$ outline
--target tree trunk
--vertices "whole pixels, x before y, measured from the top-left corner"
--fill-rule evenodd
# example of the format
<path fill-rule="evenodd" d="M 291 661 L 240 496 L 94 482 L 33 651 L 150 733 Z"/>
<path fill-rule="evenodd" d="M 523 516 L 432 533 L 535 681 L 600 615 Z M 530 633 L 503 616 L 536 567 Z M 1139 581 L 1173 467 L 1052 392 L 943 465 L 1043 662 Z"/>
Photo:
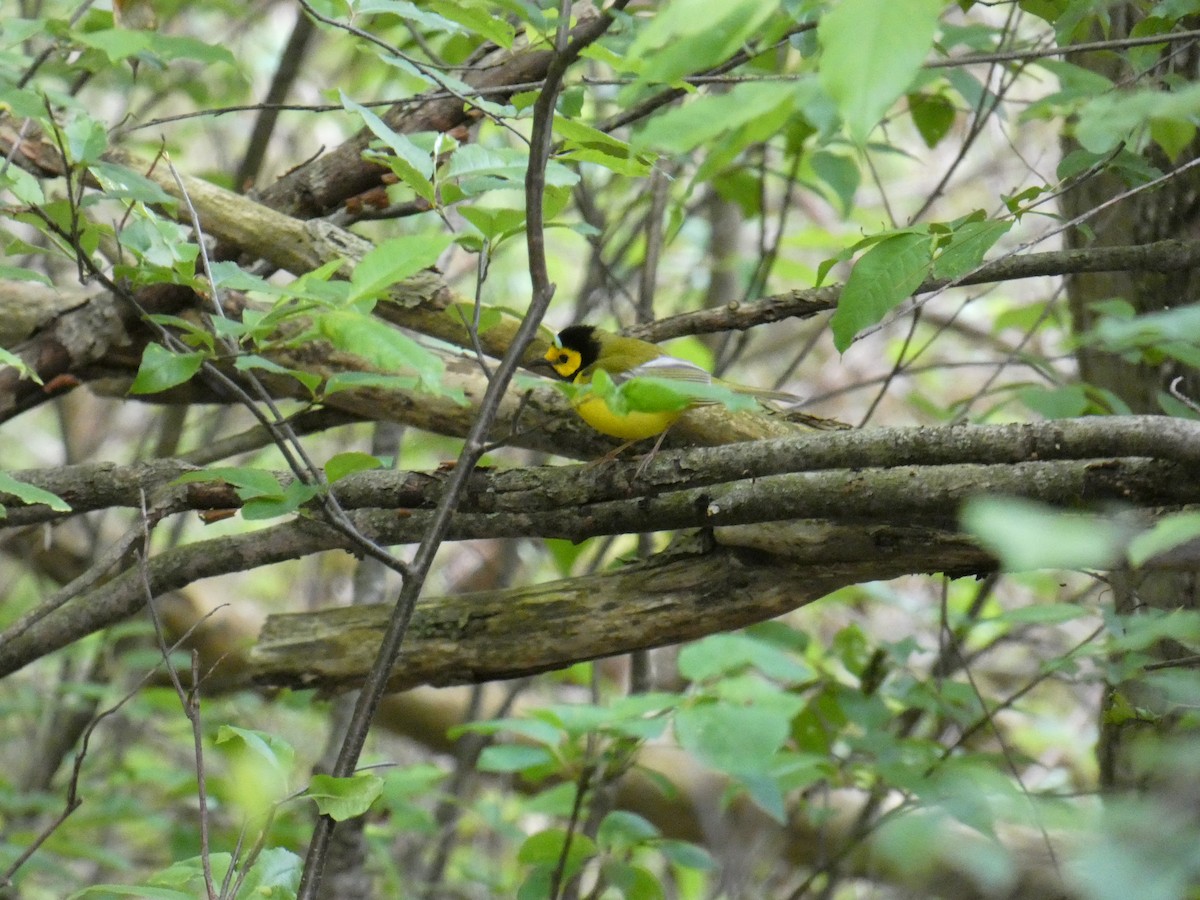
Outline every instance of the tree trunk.
<path fill-rule="evenodd" d="M 1162 740 L 1189 740 L 1193 735 L 1180 733 L 1179 709 L 1142 669 L 1141 674 L 1108 686 L 1101 711 L 1099 757 L 1101 785 L 1107 791 L 1142 790 L 1171 806 L 1196 800 L 1196 789 L 1181 790 L 1193 781 L 1179 766 L 1161 765 Z M 1126 196 L 1066 233 L 1070 248 L 1129 245 L 1169 238 L 1193 239 L 1200 226 L 1200 168 L 1188 171 L 1158 187 Z M 1093 304 L 1118 297 L 1130 303 L 1139 315 L 1194 304 L 1200 287 L 1200 269 L 1171 272 L 1130 271 L 1074 275 L 1067 279 L 1067 291 L 1076 334 L 1085 334 L 1099 319 Z M 1178 377 L 1177 389 L 1190 398 L 1200 397 L 1200 373 L 1173 360 L 1134 361 L 1085 342 L 1077 352 L 1082 379 L 1114 394 L 1138 413 L 1162 414 L 1160 397 Z M 1114 572 L 1111 580 L 1116 613 L 1129 616 L 1141 610 L 1196 610 L 1198 603 L 1197 571 L 1142 575 L 1136 572 Z M 1075 219 L 1129 192 L 1131 185 L 1114 169 L 1085 180 L 1062 196 L 1064 218 Z M 1165 78 L 1194 82 L 1200 69 L 1200 56 L 1194 43 L 1165 49 L 1153 75 L 1160 85 Z M 1100 73 L 1120 86 L 1136 75 L 1122 65 L 1128 58 L 1104 52 L 1070 56 L 1071 61 Z M 1200 144 L 1195 140 L 1171 161 L 1156 144 L 1142 151 L 1144 161 L 1165 174 L 1195 160 Z M 1112 9 L 1111 29 L 1101 37 L 1111 40 L 1127 36 L 1144 15 L 1143 4 L 1130 3 Z M 1160 640 L 1151 651 L 1160 664 L 1192 655 L 1186 647 L 1172 640 Z M 1159 751 L 1150 762 L 1147 739 L 1154 742 Z M 1064 145 L 1064 155 L 1079 148 L 1069 138 Z"/>

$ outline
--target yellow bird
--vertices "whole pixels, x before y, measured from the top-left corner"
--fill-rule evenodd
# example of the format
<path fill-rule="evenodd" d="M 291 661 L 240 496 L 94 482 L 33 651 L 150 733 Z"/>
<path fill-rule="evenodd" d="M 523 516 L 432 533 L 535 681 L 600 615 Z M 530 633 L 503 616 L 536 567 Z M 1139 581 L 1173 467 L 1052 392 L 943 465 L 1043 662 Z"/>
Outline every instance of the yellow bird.
<path fill-rule="evenodd" d="M 598 371 L 604 371 L 615 385 L 620 385 L 635 377 L 677 382 L 681 388 L 718 385 L 734 393 L 765 400 L 782 400 L 794 402 L 798 399 L 792 395 L 760 390 L 719 381 L 704 369 L 688 361 L 669 355 L 655 344 L 614 334 L 589 325 L 573 325 L 560 332 L 540 363 L 549 366 L 562 379 L 578 385 L 589 385 Z M 689 407 L 715 401 L 697 398 L 682 404 L 679 408 L 651 412 L 634 410 L 614 411 L 604 397 L 588 393 L 577 401 L 574 407 L 579 416 L 596 431 L 631 442 L 664 434 Z"/>

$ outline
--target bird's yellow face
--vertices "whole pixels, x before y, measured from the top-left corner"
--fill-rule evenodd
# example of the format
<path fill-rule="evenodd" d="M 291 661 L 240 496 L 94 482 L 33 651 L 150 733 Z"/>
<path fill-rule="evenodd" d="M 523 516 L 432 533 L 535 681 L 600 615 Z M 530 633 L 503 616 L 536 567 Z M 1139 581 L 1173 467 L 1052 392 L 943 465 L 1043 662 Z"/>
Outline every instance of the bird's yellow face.
<path fill-rule="evenodd" d="M 598 365 L 602 351 L 601 332 L 589 325 L 576 325 L 563 329 L 556 337 L 552 346 L 543 357 L 544 361 L 560 378 L 577 383 L 587 383 L 590 379 L 594 366 Z"/>
<path fill-rule="evenodd" d="M 564 346 L 552 346 L 545 355 L 544 359 L 559 376 L 565 380 L 573 380 L 582 367 L 582 357 L 579 351 Z"/>

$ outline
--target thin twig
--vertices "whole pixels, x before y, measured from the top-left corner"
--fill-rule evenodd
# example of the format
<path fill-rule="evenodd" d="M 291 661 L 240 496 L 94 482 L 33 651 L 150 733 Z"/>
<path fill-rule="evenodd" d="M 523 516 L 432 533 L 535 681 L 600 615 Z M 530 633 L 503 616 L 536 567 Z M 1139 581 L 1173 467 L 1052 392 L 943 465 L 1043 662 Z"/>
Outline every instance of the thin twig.
<path fill-rule="evenodd" d="M 184 688 L 166 642 L 165 633 L 154 602 L 155 598 L 148 569 L 150 554 L 151 520 L 146 505 L 145 494 L 142 490 L 142 507 L 140 521 L 142 528 L 142 550 L 140 554 L 138 569 L 147 607 L 165 668 L 185 715 L 191 724 L 197 777 L 198 810 L 202 865 L 206 889 L 210 900 L 216 900 L 217 894 L 212 872 L 206 782 L 203 749 L 203 737 L 200 719 L 199 694 L 200 677 L 198 652 L 193 648 L 191 656 L 191 690 Z"/>
<path fill-rule="evenodd" d="M 354 772 L 374 715 L 385 691 L 434 557 L 449 530 L 453 514 L 485 449 L 502 398 L 519 367 L 526 348 L 535 336 L 555 291 L 547 273 L 544 239 L 543 202 L 545 170 L 550 155 L 555 101 L 565 73 L 585 47 L 599 38 L 611 24 L 613 11 L 622 9 L 629 0 L 618 0 L 600 17 L 595 26 L 581 33 L 575 41 L 569 43 L 569 1 L 563 0 L 556 39 L 555 55 L 548 68 L 545 87 L 535 103 L 526 184 L 527 244 L 533 293 L 528 311 L 488 386 L 457 463 L 446 482 L 444 493 L 413 559 L 371 671 L 359 695 L 343 746 L 332 775 L 345 778 Z M 335 823 L 330 816 L 320 816 L 313 832 L 296 900 L 316 900 Z"/>

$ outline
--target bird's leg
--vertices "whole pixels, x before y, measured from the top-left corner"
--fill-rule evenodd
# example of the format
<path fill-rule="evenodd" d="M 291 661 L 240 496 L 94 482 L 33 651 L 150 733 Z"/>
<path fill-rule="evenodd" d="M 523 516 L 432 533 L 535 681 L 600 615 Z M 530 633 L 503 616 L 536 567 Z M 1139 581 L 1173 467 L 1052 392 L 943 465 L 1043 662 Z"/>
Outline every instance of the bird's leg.
<path fill-rule="evenodd" d="M 658 436 L 651 450 L 645 455 L 635 471 L 633 476 L 633 480 L 637 480 L 642 475 L 646 468 L 656 455 L 663 443 L 672 426 L 667 426 Z"/>
<path fill-rule="evenodd" d="M 627 449 L 637 443 L 637 440 L 628 441 L 609 451 L 602 456 L 591 461 L 586 464 L 586 468 L 591 468 L 614 460 Z"/>

